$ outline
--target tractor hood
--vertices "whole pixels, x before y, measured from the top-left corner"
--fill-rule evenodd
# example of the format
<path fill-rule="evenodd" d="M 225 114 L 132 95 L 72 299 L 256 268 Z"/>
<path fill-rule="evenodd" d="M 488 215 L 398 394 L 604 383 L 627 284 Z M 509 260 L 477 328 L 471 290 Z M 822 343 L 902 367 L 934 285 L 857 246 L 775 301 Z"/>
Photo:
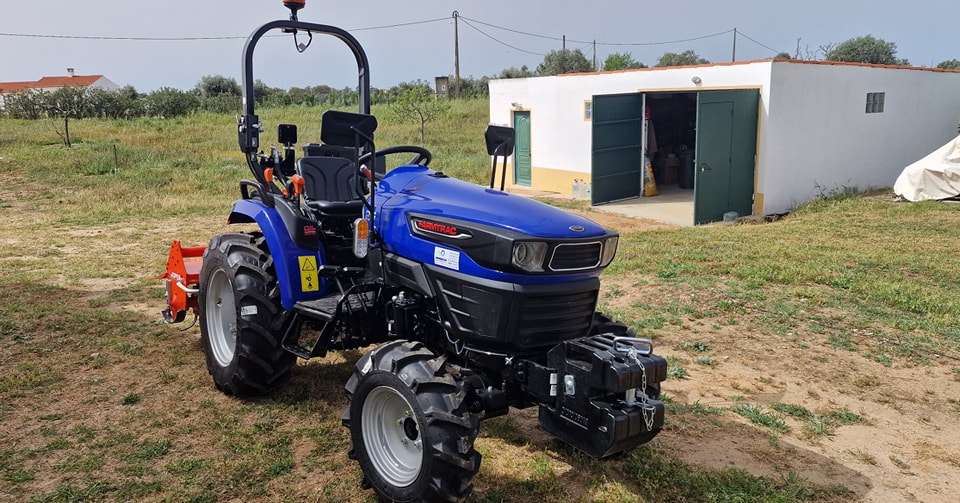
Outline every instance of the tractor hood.
<path fill-rule="evenodd" d="M 376 201 L 378 207 L 376 229 L 386 251 L 405 257 L 413 261 L 493 280 L 517 283 L 560 281 L 560 277 L 595 277 L 607 266 L 615 253 L 618 235 L 587 219 L 530 199 L 460 181 L 422 166 L 403 166 L 386 175 L 378 186 Z"/>
<path fill-rule="evenodd" d="M 575 239 L 606 236 L 609 232 L 601 226 L 589 220 L 570 213 L 524 197 L 479 186 L 452 178 L 425 167 L 412 165 L 400 167 L 390 172 L 378 185 L 377 200 L 379 221 L 384 224 L 395 218 L 405 219 L 405 214 L 412 213 L 428 216 L 453 218 L 462 221 L 497 227 L 532 237 L 549 238 L 570 238 Z"/>

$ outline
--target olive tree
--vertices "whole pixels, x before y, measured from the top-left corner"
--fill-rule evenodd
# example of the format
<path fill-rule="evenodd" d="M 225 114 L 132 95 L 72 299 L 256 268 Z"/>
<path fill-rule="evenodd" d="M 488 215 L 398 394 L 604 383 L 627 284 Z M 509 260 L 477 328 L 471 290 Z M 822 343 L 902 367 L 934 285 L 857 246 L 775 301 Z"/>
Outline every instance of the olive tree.
<path fill-rule="evenodd" d="M 594 70 L 593 65 L 579 49 L 571 50 L 567 49 L 552 51 L 545 55 L 543 62 L 539 64 L 536 70 L 536 74 L 540 76 L 549 76 L 567 73 L 589 72 Z"/>
<path fill-rule="evenodd" d="M 196 110 L 200 104 L 200 100 L 195 94 L 168 87 L 163 87 L 148 94 L 144 99 L 144 104 L 147 114 L 154 117 L 161 118 L 168 118 L 186 115 Z"/>
<path fill-rule="evenodd" d="M 644 64 L 636 61 L 630 52 L 626 52 L 624 53 L 614 53 L 609 55 L 603 63 L 603 71 L 609 71 L 629 69 L 646 68 Z"/>
<path fill-rule="evenodd" d="M 945 69 L 960 70 L 960 60 L 956 59 L 951 59 L 940 62 L 937 66 L 938 69 Z"/>
<path fill-rule="evenodd" d="M 668 52 L 663 54 L 655 65 L 655 67 L 662 67 L 685 66 L 707 64 L 711 63 L 706 59 L 701 57 L 692 50 L 688 50 L 681 53 L 676 53 Z"/>
<path fill-rule="evenodd" d="M 446 100 L 438 99 L 428 86 L 418 86 L 405 89 L 395 97 L 393 102 L 389 106 L 389 115 L 398 122 L 413 122 L 419 125 L 420 144 L 424 144 L 425 132 L 425 124 L 441 116 L 449 110 L 450 105 Z"/>
<path fill-rule="evenodd" d="M 838 44 L 826 53 L 825 59 L 829 61 L 908 66 L 909 60 L 897 58 L 896 43 L 883 40 L 869 35 L 849 39 Z"/>

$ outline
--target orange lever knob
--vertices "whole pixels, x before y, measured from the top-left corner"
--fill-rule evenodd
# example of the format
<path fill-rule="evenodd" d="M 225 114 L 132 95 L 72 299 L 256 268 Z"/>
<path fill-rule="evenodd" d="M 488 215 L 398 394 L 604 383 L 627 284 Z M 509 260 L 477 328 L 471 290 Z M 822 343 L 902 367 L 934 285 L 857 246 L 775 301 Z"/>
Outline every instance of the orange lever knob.
<path fill-rule="evenodd" d="M 303 194 L 305 186 L 305 180 L 302 176 L 298 175 L 293 175 L 292 180 L 295 194 L 299 196 L 299 195 Z"/>

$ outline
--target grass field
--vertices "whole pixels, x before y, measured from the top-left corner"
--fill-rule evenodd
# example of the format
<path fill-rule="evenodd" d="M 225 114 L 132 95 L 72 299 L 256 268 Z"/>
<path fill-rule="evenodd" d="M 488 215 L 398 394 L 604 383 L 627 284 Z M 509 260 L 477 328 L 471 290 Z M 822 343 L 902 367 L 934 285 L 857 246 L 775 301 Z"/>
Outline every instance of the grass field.
<path fill-rule="evenodd" d="M 555 442 L 536 426 L 536 410 L 524 410 L 483 423 L 477 447 L 484 457 L 471 502 L 605 501 L 950 501 L 960 474 L 960 340 L 958 287 L 960 207 L 945 203 L 897 204 L 886 194 L 839 196 L 809 204 L 777 223 L 659 230 L 565 200 L 550 201 L 618 228 L 622 235 L 618 258 L 605 274 L 601 308 L 655 341 L 672 366 L 664 386 L 669 424 L 653 443 L 609 460 L 593 460 Z M 238 151 L 232 116 L 198 115 L 176 120 L 78 121 L 71 124 L 76 147 L 62 148 L 51 123 L 0 119 L 0 273 L 0 501 L 373 501 L 372 492 L 361 490 L 359 468 L 345 456 L 350 437 L 339 421 L 346 401 L 342 388 L 360 352 L 337 353 L 321 361 L 300 362 L 286 388 L 260 399 L 238 400 L 217 393 L 206 371 L 196 328 L 162 325 L 163 285 L 148 278 L 162 272 L 172 238 L 195 246 L 228 229 L 225 219 L 240 179 L 249 177 Z M 434 153 L 434 166 L 454 176 L 481 183 L 490 169 L 481 134 L 487 118 L 485 101 L 458 102 L 446 119 L 427 126 L 427 145 Z M 316 141 L 319 120 L 310 109 L 264 110 L 268 139 L 279 118 L 299 124 L 301 141 Z M 417 142 L 416 128 L 381 123 L 378 146 Z"/>

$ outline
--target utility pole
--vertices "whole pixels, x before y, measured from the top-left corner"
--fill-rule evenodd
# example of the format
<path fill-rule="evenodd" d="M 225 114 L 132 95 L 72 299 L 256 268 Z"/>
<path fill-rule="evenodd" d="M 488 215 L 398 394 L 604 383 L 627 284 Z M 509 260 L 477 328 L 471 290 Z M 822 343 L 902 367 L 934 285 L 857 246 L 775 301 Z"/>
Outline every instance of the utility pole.
<path fill-rule="evenodd" d="M 563 35 L 563 39 L 562 46 L 563 51 L 566 51 L 566 39 L 565 35 Z"/>
<path fill-rule="evenodd" d="M 459 14 L 456 10 L 451 14 L 454 20 L 455 32 L 455 95 L 458 100 L 460 97 L 461 86 L 460 77 L 459 45 L 458 30 L 458 22 Z"/>
<path fill-rule="evenodd" d="M 736 62 L 736 48 L 737 32 L 737 28 L 735 27 L 733 31 L 733 49 L 732 62 Z"/>
<path fill-rule="evenodd" d="M 598 69 L 597 63 L 596 40 L 593 40 L 593 67 L 595 72 L 600 70 Z"/>

